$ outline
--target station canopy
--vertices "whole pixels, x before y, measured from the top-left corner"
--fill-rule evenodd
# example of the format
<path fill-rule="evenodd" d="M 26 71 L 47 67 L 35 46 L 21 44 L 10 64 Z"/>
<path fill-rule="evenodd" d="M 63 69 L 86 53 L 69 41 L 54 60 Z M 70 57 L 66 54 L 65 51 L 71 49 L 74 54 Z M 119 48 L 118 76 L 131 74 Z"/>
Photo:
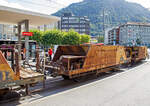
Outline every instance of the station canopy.
<path fill-rule="evenodd" d="M 24 21 L 25 20 L 29 20 L 29 25 L 36 26 L 38 26 L 46 24 L 50 24 L 56 22 L 60 20 L 60 18 L 53 16 L 39 13 L 35 12 L 28 11 L 14 8 L 4 6 L 0 5 L 0 24 L 9 24 L 16 25 L 20 22 Z"/>

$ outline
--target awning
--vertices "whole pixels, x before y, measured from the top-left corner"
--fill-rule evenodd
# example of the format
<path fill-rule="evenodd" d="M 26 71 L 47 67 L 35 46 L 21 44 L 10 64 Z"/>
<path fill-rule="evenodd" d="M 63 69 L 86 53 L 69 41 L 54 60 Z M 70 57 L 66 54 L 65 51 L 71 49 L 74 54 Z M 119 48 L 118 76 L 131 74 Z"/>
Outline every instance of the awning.
<path fill-rule="evenodd" d="M 39 13 L 35 12 L 28 11 L 14 8 L 3 6 L 0 5 L 0 23 L 3 24 L 17 24 L 22 21 L 25 20 L 29 20 L 29 25 L 38 26 L 46 24 L 50 24 L 56 22 L 60 20 L 60 18 L 53 16 Z"/>

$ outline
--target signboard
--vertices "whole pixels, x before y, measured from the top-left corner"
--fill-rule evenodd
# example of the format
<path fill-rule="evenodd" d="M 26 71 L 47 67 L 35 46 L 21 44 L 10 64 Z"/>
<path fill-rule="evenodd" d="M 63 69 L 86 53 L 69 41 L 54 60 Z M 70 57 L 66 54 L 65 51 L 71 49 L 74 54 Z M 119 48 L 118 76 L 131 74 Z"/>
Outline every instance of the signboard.
<path fill-rule="evenodd" d="M 22 35 L 25 36 L 33 36 L 33 33 L 31 32 L 22 32 Z"/>

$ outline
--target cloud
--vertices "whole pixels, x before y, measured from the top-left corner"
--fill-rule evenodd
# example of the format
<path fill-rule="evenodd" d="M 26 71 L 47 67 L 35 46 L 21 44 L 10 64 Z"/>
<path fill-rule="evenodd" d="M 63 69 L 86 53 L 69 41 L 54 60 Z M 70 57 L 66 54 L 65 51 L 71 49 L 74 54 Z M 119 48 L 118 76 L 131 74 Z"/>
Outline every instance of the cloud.
<path fill-rule="evenodd" d="M 0 5 L 4 5 L 5 6 L 17 8 L 21 9 L 28 10 L 32 11 L 37 12 L 48 14 L 54 13 L 61 9 L 62 8 L 66 7 L 67 6 L 72 3 L 81 1 L 83 0 L 0 0 Z"/>
<path fill-rule="evenodd" d="M 72 3 L 84 1 L 82 0 L 54 0 L 57 1 L 59 3 L 64 4 L 66 6 Z"/>
<path fill-rule="evenodd" d="M 61 8 L 65 8 L 66 7 L 72 3 L 83 1 L 84 0 L 0 0 L 0 5 L 1 5 L 17 8 L 27 10 L 38 12 L 48 14 L 54 13 L 61 9 Z M 125 0 L 131 2 L 135 2 L 143 5 L 144 7 L 149 8 L 150 8 L 150 0 Z"/>
<path fill-rule="evenodd" d="M 4 0 L 0 0 L 0 5 L 7 6 L 15 8 L 24 9 L 28 9 L 26 8 L 25 8 L 19 4 L 17 3 L 10 3 Z"/>
<path fill-rule="evenodd" d="M 15 0 L 6 0 L 8 1 L 4 0 L 0 0 L 0 5 L 11 7 L 19 9 L 27 10 L 35 12 L 43 13 L 48 14 L 48 11 L 51 12 L 48 7 L 42 6 L 40 2 L 44 3 L 41 1 L 43 0 L 36 0 L 39 1 L 39 5 L 37 5 L 33 4 L 36 2 L 33 2 L 33 3 L 27 0 L 23 2 L 24 1 L 19 0 L 21 1 L 15 2 Z M 45 0 L 44 0 L 42 1 L 47 1 Z"/>
<path fill-rule="evenodd" d="M 150 8 L 150 0 L 126 0 L 126 1 L 138 3 L 147 8 Z"/>
<path fill-rule="evenodd" d="M 17 0 L 15 3 L 15 0 L 6 0 L 8 1 L 4 0 L 0 0 L 0 4 L 6 6 L 17 8 L 27 10 L 38 12 L 48 14 L 56 12 L 60 9 L 65 7 L 71 4 L 71 3 L 83 1 L 81 0 L 31 0 L 33 1 L 29 0 Z"/>

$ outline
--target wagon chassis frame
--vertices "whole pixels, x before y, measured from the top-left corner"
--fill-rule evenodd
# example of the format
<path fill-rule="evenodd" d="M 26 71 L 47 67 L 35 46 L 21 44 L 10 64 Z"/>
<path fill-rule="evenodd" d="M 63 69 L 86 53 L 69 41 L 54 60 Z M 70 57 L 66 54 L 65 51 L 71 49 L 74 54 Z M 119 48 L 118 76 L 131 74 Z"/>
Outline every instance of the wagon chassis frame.
<path fill-rule="evenodd" d="M 115 65 L 117 66 L 113 66 L 105 68 L 94 70 L 85 72 L 78 74 L 70 75 L 69 79 L 70 77 L 70 79 L 78 77 L 80 77 L 91 74 L 95 74 L 97 76 L 101 74 L 102 73 L 108 72 L 114 70 L 121 70 L 118 68 L 116 68 L 120 65 Z"/>

